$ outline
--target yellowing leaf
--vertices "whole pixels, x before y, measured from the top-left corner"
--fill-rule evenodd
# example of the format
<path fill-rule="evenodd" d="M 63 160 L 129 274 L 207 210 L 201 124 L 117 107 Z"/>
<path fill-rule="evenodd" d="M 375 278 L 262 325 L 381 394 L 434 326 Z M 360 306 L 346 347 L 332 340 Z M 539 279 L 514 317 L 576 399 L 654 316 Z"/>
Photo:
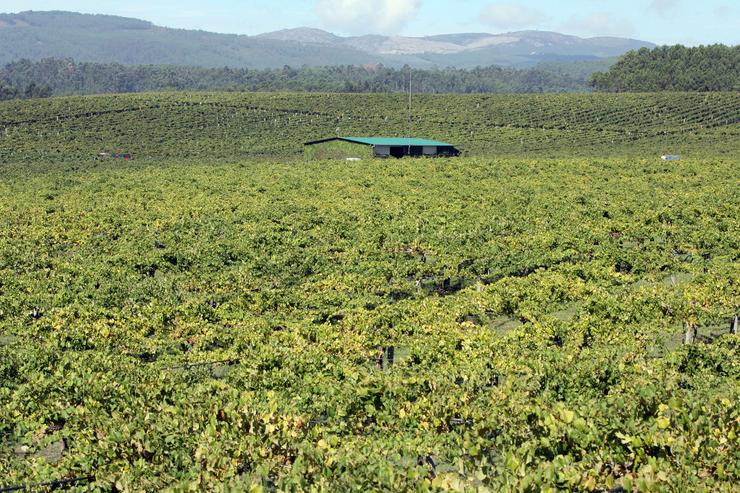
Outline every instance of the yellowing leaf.
<path fill-rule="evenodd" d="M 589 491 L 593 491 L 596 487 L 596 481 L 593 477 L 589 477 L 584 481 L 582 485 L 585 490 Z"/>

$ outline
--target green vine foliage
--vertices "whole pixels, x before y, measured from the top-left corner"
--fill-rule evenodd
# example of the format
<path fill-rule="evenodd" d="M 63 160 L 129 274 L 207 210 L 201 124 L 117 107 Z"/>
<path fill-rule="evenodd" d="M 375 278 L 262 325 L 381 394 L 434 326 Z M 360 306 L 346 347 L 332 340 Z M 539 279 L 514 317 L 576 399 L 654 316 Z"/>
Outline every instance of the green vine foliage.
<path fill-rule="evenodd" d="M 91 161 L 101 152 L 133 154 L 135 159 L 246 159 L 302 156 L 304 142 L 345 135 L 401 137 L 410 135 L 449 142 L 470 156 L 557 157 L 651 157 L 669 154 L 697 157 L 722 156 L 732 158 L 740 153 L 740 93 L 736 92 L 717 93 L 575 94 L 483 95 L 413 95 L 412 118 L 409 123 L 407 97 L 399 94 L 178 93 L 157 93 L 107 96 L 55 98 L 0 103 L 0 162 L 68 162 Z"/>
<path fill-rule="evenodd" d="M 726 324 L 740 304 L 738 160 L 720 157 L 667 163 L 651 158 L 491 159 L 487 158 L 327 161 L 193 160 L 5 163 L 0 178 L 0 452 L 0 487 L 95 475 L 95 479 L 74 485 L 78 491 L 559 491 L 734 491 L 740 479 L 738 459 L 740 346 Z M 680 344 L 685 322 L 700 328 L 696 344 Z M 51 105 L 71 105 L 73 100 L 51 100 Z"/>

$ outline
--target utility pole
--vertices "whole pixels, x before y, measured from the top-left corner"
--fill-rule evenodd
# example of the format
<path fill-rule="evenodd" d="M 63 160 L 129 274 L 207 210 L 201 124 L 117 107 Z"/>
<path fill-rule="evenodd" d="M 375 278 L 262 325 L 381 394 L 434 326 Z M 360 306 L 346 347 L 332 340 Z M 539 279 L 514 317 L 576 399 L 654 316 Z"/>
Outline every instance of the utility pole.
<path fill-rule="evenodd" d="M 412 69 L 409 64 L 409 90 L 408 113 L 408 156 L 411 156 L 412 120 Z"/>

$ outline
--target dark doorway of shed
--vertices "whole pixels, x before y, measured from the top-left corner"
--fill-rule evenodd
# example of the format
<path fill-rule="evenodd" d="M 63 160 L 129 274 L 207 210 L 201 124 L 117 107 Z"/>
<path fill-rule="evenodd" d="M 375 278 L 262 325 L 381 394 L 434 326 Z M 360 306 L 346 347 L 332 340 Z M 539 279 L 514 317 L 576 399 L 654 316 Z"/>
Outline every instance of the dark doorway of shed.
<path fill-rule="evenodd" d="M 396 158 L 402 158 L 406 153 L 407 148 L 402 146 L 394 146 L 390 147 L 390 155 Z"/>

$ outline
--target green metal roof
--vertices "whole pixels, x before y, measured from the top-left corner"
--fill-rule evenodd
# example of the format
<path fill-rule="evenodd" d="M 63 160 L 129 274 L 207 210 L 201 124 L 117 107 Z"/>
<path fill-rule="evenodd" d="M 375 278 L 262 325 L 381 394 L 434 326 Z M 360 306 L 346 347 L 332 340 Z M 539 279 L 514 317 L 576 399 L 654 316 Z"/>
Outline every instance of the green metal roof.
<path fill-rule="evenodd" d="M 396 146 L 446 146 L 453 147 L 453 145 L 445 142 L 424 139 L 412 138 L 400 138 L 378 137 L 340 137 L 340 139 L 367 145 Z"/>

